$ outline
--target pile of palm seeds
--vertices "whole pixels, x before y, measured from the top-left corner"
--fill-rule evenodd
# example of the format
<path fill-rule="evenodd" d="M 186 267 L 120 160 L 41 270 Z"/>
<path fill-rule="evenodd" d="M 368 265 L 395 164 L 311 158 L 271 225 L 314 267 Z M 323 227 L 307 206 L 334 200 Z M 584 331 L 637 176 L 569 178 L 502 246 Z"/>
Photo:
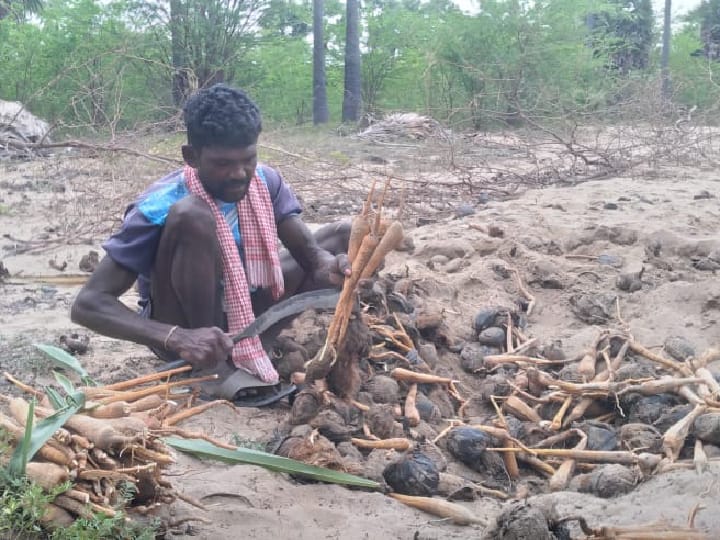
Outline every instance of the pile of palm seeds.
<path fill-rule="evenodd" d="M 662 352 L 655 353 L 636 341 L 618 311 L 618 327 L 601 329 L 580 356 L 568 358 L 557 343 L 541 345 L 539 339 L 530 337 L 527 319 L 536 302 L 514 269 L 519 298 L 514 306 L 486 306 L 472 319 L 473 340 L 459 340 L 445 324 L 442 312 L 431 309 L 409 279 L 391 277 L 357 280 L 351 285 L 354 311 L 341 301 L 345 314 L 334 313 L 326 340 L 289 331 L 280 341 L 275 356 L 280 373 L 291 374 L 294 380 L 305 380 L 306 387 L 295 399 L 288 420 L 278 428 L 268 450 L 305 462 L 359 474 L 383 483 L 390 494 L 405 503 L 462 524 L 479 522 L 465 507 L 447 502 L 488 496 L 506 501 L 554 491 L 573 490 L 607 498 L 626 493 L 653 475 L 680 468 L 705 469 L 710 461 L 720 459 L 720 354 L 714 350 L 698 355 L 681 338 L 668 339 Z M 517 527 L 530 527 L 527 538 L 561 538 L 568 533 L 562 518 L 529 506 L 511 505 L 498 519 L 490 532 L 492 538 L 519 538 Z M 649 538 L 659 530 L 650 526 L 592 529 L 580 519 L 584 534 L 592 538 Z M 690 526 L 675 528 L 664 526 L 664 538 L 705 538 Z M 347 330 L 341 339 L 331 332 L 340 325 Z M 316 326 L 323 326 L 322 315 L 313 314 Z"/>

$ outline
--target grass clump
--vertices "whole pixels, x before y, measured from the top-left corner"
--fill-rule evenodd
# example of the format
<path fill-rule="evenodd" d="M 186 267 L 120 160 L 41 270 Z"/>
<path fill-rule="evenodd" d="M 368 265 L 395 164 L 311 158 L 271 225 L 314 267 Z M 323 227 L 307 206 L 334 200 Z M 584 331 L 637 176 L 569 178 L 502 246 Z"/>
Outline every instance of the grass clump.
<path fill-rule="evenodd" d="M 47 538 L 42 521 L 47 505 L 54 500 L 56 496 L 69 488 L 69 484 L 63 484 L 46 493 L 37 485 L 30 482 L 25 478 L 13 478 L 3 469 L 0 473 L 0 538 Z"/>
<path fill-rule="evenodd" d="M 121 512 L 112 517 L 94 513 L 92 518 L 77 518 L 71 527 L 55 529 L 49 537 L 52 540 L 75 540 L 79 539 L 96 540 L 109 540 L 113 539 L 132 540 L 153 540 L 157 535 L 157 529 L 155 525 L 145 525 L 130 521 L 126 521 L 126 516 Z"/>

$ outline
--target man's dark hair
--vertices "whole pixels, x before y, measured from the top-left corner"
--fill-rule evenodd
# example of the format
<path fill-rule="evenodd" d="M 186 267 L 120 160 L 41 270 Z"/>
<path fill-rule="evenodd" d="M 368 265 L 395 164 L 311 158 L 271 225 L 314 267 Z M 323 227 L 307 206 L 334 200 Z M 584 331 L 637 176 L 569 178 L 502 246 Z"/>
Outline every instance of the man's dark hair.
<path fill-rule="evenodd" d="M 203 89 L 192 95 L 188 100 L 184 108 L 184 119 L 187 130 L 188 143 L 198 149 L 209 146 L 234 147 L 245 147 L 256 144 L 262 129 L 262 124 L 260 110 L 244 91 L 230 87 L 224 84 L 217 84 L 207 88 Z"/>

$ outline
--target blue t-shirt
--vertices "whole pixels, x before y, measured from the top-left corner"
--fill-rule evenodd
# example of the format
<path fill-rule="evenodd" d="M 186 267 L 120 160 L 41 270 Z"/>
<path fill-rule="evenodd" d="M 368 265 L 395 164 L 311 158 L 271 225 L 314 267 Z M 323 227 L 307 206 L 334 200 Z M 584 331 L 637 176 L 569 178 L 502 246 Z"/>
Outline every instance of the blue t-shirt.
<path fill-rule="evenodd" d="M 153 184 L 127 207 L 121 228 L 106 241 L 102 247 L 115 262 L 138 275 L 138 288 L 142 304 L 146 303 L 150 296 L 150 280 L 157 250 L 164 225 L 171 207 L 190 193 L 186 185 L 183 170 L 181 169 L 171 173 Z M 301 210 L 300 204 L 290 187 L 276 169 L 260 164 L 256 170 L 259 178 L 266 184 L 271 198 L 276 224 L 280 223 L 289 216 L 299 214 Z M 218 201 L 218 205 L 232 231 L 242 259 L 244 255 L 236 204 Z"/>

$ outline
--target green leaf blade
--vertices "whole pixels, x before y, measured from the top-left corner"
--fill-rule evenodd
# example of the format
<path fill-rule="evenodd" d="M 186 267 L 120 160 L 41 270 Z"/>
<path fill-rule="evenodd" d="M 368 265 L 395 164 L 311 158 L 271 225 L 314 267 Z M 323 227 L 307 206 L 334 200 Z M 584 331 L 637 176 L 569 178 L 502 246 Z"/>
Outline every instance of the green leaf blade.
<path fill-rule="evenodd" d="M 34 344 L 35 347 L 45 353 L 55 365 L 64 369 L 74 372 L 79 375 L 82 381 L 85 382 L 89 381 L 93 384 L 95 384 L 77 359 L 62 349 L 54 346 L 41 344 Z"/>
<path fill-rule="evenodd" d="M 23 439 L 18 445 L 12 456 L 8 466 L 10 474 L 15 476 L 20 477 L 25 475 L 27 462 L 32 457 L 29 456 L 31 445 L 31 441 L 33 429 L 35 401 L 33 398 L 29 404 Z"/>
<path fill-rule="evenodd" d="M 381 486 L 376 482 L 354 475 L 306 464 L 298 461 L 261 451 L 243 448 L 232 450 L 218 447 L 207 441 L 201 439 L 191 440 L 175 437 L 170 437 L 163 439 L 166 444 L 178 450 L 200 457 L 214 459 L 235 464 L 240 463 L 257 465 L 278 472 L 291 474 L 323 482 L 373 489 L 377 489 Z"/>
<path fill-rule="evenodd" d="M 46 385 L 45 390 L 46 394 L 54 410 L 58 410 L 62 409 L 65 405 L 65 401 L 58 391 L 54 388 L 47 386 Z"/>
<path fill-rule="evenodd" d="M 74 386 L 70 380 L 63 374 L 57 371 L 53 371 L 55 378 L 58 383 L 65 391 L 69 395 L 76 391 Z"/>
<path fill-rule="evenodd" d="M 72 403 L 40 421 L 35 423 L 34 428 L 32 422 L 35 402 L 31 402 L 24 439 L 15 449 L 9 463 L 8 468 L 11 473 L 16 476 L 24 476 L 26 463 L 31 460 L 40 449 L 67 420 L 84 406 L 86 396 L 81 392 L 77 392 L 69 396 Z"/>

